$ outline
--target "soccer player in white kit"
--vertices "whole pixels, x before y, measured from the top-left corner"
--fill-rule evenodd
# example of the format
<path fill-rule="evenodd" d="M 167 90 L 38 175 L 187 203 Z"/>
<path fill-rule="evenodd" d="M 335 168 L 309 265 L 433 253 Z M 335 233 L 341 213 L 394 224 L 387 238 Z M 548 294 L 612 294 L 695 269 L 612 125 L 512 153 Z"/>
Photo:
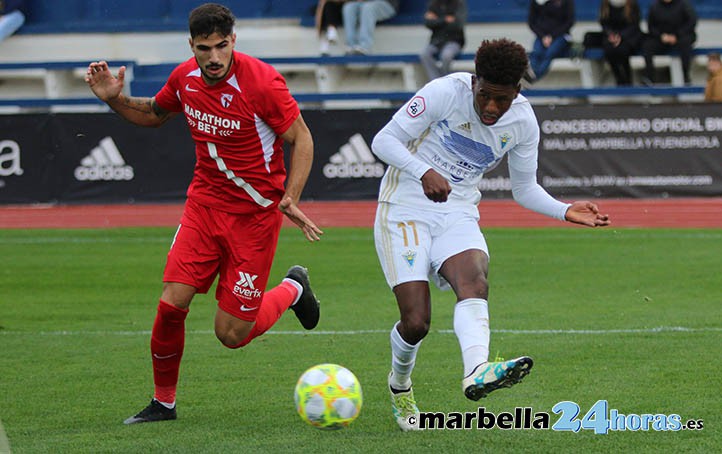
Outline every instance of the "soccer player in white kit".
<path fill-rule="evenodd" d="M 553 198 L 537 183 L 536 176 L 539 139 L 539 128 L 531 104 L 520 93 L 520 81 L 528 65 L 526 51 L 521 45 L 506 39 L 482 42 L 475 57 L 475 74 L 456 73 L 431 81 L 400 109 L 373 140 L 372 151 L 389 165 L 381 183 L 374 229 L 375 245 L 385 277 L 395 296 L 400 310 L 400 319 L 391 330 L 392 367 L 388 380 L 394 416 L 402 430 L 418 430 L 418 410 L 413 393 L 411 375 L 419 345 L 429 330 L 431 308 L 429 279 L 443 290 L 452 288 L 457 298 L 454 313 L 454 329 L 461 347 L 464 370 L 462 389 L 468 399 L 477 400 L 499 388 L 512 386 L 528 374 L 533 364 L 532 359 L 525 356 L 502 362 L 489 362 L 488 269 L 489 256 L 485 239 L 479 228 L 478 203 L 481 197 L 478 187 L 484 173 L 494 168 L 507 153 L 514 200 L 526 208 L 557 219 L 592 227 L 609 225 L 609 217 L 600 213 L 596 204 L 588 201 L 564 203 Z"/>

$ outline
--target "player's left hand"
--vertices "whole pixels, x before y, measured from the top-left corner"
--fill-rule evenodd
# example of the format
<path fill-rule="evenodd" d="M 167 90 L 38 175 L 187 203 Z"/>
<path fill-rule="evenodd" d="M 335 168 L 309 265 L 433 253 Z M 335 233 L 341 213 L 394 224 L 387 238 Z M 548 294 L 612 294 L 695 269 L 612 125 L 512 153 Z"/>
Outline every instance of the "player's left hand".
<path fill-rule="evenodd" d="M 565 217 L 567 221 L 591 227 L 599 227 L 606 226 L 610 224 L 609 216 L 605 214 L 600 213 L 597 205 L 589 201 L 576 201 L 568 208 Z"/>
<path fill-rule="evenodd" d="M 126 70 L 126 66 L 120 66 L 117 78 L 112 74 L 106 61 L 90 63 L 86 72 L 85 80 L 92 91 L 100 100 L 107 102 L 117 98 L 122 92 L 124 85 L 124 78 Z"/>
<path fill-rule="evenodd" d="M 324 233 L 317 227 L 313 221 L 308 218 L 296 204 L 290 196 L 284 196 L 279 204 L 279 210 L 283 213 L 298 226 L 299 226 L 308 240 L 312 242 L 320 240 L 320 236 Z"/>

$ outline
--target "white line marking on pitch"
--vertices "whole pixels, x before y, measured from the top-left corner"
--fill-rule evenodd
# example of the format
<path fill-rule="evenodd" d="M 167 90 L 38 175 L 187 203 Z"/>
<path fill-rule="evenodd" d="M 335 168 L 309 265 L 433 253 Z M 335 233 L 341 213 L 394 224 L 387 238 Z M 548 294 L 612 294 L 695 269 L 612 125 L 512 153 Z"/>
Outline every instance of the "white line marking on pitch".
<path fill-rule="evenodd" d="M 708 332 L 722 332 L 722 327 L 691 328 L 675 326 L 663 327 L 643 328 L 595 330 L 591 329 L 548 329 L 544 330 L 491 329 L 492 333 L 508 334 L 547 335 L 591 335 L 657 333 L 685 333 Z M 66 336 L 103 335 L 128 336 L 149 336 L 152 332 L 148 330 L 128 331 L 42 331 L 38 332 L 28 331 L 0 331 L 0 335 Z M 269 331 L 264 335 L 353 335 L 376 334 L 386 334 L 391 330 L 379 329 L 370 330 L 345 330 L 283 331 Z M 190 330 L 185 333 L 191 335 L 201 335 L 214 334 L 213 330 Z M 442 334 L 453 334 L 453 330 L 436 330 L 431 332 Z"/>
<path fill-rule="evenodd" d="M 10 446 L 8 439 L 1 421 L 0 422 L 0 454 L 9 454 L 11 453 Z"/>

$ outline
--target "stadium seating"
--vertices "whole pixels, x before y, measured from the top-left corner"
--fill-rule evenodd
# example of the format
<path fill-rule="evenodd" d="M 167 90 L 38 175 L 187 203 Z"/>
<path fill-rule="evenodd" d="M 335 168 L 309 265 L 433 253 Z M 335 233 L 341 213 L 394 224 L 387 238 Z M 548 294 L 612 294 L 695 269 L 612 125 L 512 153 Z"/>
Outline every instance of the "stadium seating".
<path fill-rule="evenodd" d="M 58 62 L 42 61 L 39 62 L 0 63 L 0 74 L 4 84 L 12 85 L 12 93 L 14 97 L 39 97 L 46 98 L 51 100 L 70 97 L 87 95 L 87 88 L 83 82 L 84 76 L 88 66 L 88 61 L 62 61 Z M 132 80 L 132 68 L 135 62 L 129 61 L 109 61 L 109 66 L 114 70 L 124 65 L 131 68 L 128 80 Z"/>
<path fill-rule="evenodd" d="M 135 95 L 151 96 L 157 92 L 174 66 L 191 55 L 187 46 L 187 12 L 201 0 L 176 0 L 105 2 L 94 0 L 71 0 L 62 3 L 29 0 L 28 22 L 19 35 L 10 38 L 0 50 L 0 106 L 40 107 L 49 105 L 95 103 L 82 79 L 88 60 L 110 59 L 114 68 L 124 64 L 129 67 L 126 90 Z M 317 40 L 312 26 L 312 11 L 316 0 L 238 0 L 225 2 L 239 16 L 237 48 L 273 64 L 284 76 L 299 100 L 331 106 L 348 104 L 369 106 L 390 104 L 406 98 L 427 81 L 416 56 L 421 44 L 428 40 L 428 31 L 419 23 L 426 1 L 405 0 L 400 15 L 378 27 L 375 55 L 320 57 L 316 56 Z M 696 0 L 695 5 L 702 18 L 698 27 L 699 36 L 693 68 L 693 87 L 683 87 L 679 58 L 672 56 L 658 56 L 658 66 L 669 69 L 669 87 L 631 91 L 614 87 L 600 50 L 588 50 L 582 55 L 554 60 L 550 75 L 525 93 L 540 102 L 559 102 L 567 94 L 567 102 L 591 99 L 631 99 L 635 96 L 656 95 L 663 99 L 676 94 L 686 100 L 700 99 L 705 75 L 705 54 L 711 50 L 722 50 L 719 33 L 722 1 Z M 529 46 L 534 39 L 525 22 L 528 0 L 509 0 L 502 9 L 493 0 L 467 0 L 470 7 L 470 22 L 467 26 L 468 47 L 455 63 L 455 70 L 473 71 L 473 44 L 489 38 L 508 37 Z M 580 41 L 586 31 L 598 30 L 596 19 L 598 1 L 576 3 L 578 22 L 572 31 L 574 41 Z M 633 68 L 638 71 L 644 66 L 640 55 L 632 58 Z M 640 0 L 644 11 L 651 0 Z M 53 33 L 52 40 L 45 33 Z"/>
<path fill-rule="evenodd" d="M 597 87 L 602 84 L 601 77 L 604 71 L 604 56 L 602 48 L 595 48 L 585 50 L 581 66 L 583 86 L 587 88 Z M 664 55 L 658 55 L 654 57 L 657 65 L 662 59 L 669 68 L 670 78 L 670 85 L 680 87 L 685 85 L 681 61 L 675 52 Z M 722 53 L 722 48 L 712 47 L 698 47 L 693 50 L 694 61 L 700 66 L 706 64 L 706 57 L 710 52 Z M 643 56 L 639 52 L 632 56 L 630 61 L 634 67 L 642 69 L 643 65 Z"/>
<path fill-rule="evenodd" d="M 344 78 L 350 71 L 357 70 L 365 72 L 369 78 L 372 72 L 390 71 L 399 74 L 395 79 L 400 83 L 399 88 L 411 93 L 416 90 L 425 82 L 417 54 L 384 54 L 386 55 L 319 57 L 272 57 L 263 59 L 291 79 L 297 79 L 300 73 L 307 72 L 316 79 L 312 85 L 299 88 L 324 94 L 343 92 L 352 93 L 356 87 L 368 91 L 379 85 L 367 81 L 363 87 L 349 86 L 349 81 Z M 175 65 L 170 63 L 157 65 L 140 65 L 136 67 L 132 91 L 136 94 L 147 96 L 157 92 Z M 580 71 L 581 88 L 596 88 L 602 85 L 601 76 L 603 63 L 603 54 L 600 49 L 588 49 L 575 66 Z M 663 55 L 654 58 L 665 58 L 670 66 L 671 87 L 680 87 L 684 85 L 680 60 L 674 55 Z M 474 53 L 463 53 L 457 59 L 456 70 L 473 71 Z M 694 55 L 703 58 L 710 52 L 722 52 L 722 48 L 695 48 Z M 392 92 L 395 87 L 386 86 Z M 638 62 L 641 62 L 641 56 L 637 55 Z"/>
<path fill-rule="evenodd" d="M 28 6 L 27 22 L 20 33 L 49 33 L 123 31 L 127 32 L 150 31 L 182 31 L 186 29 L 188 10 L 204 2 L 197 0 L 125 0 L 121 2 L 110 2 L 106 0 L 67 0 L 63 1 L 27 0 Z M 307 26 L 313 25 L 313 9 L 318 0 L 231 0 L 225 2 L 241 20 L 254 19 L 294 19 Z M 502 8 L 498 0 L 467 0 L 470 23 L 493 23 L 526 22 L 529 0 L 505 0 Z M 420 23 L 427 2 L 423 0 L 404 0 L 398 15 L 386 23 L 393 25 L 415 25 Z M 722 3 L 718 0 L 693 0 L 694 5 L 701 19 L 719 19 L 722 15 Z M 577 21 L 597 21 L 600 0 L 576 2 Z M 652 0 L 638 0 L 645 15 Z"/>
<path fill-rule="evenodd" d="M 348 107 L 359 106 L 372 107 L 393 105 L 408 99 L 423 82 L 423 78 L 416 54 L 341 57 L 271 58 L 265 59 L 290 79 L 289 85 L 295 84 L 299 72 L 307 71 L 314 80 L 311 85 L 291 87 L 294 95 L 299 102 L 306 104 L 319 104 L 325 107 Z M 0 64 L 0 73 L 18 71 L 23 76 L 32 75 L 43 78 L 46 96 L 36 97 L 0 99 L 0 107 L 17 106 L 28 108 L 43 108 L 56 105 L 75 106 L 90 104 L 100 104 L 94 98 L 88 97 L 89 93 L 81 81 L 85 62 L 65 62 L 61 63 L 13 64 Z M 641 96 L 652 97 L 659 102 L 680 97 L 690 99 L 700 98 L 703 90 L 701 86 L 687 86 L 627 87 L 599 86 L 586 84 L 579 87 L 567 88 L 536 88 L 524 91 L 525 95 L 539 102 L 565 103 L 592 100 L 599 102 L 619 101 L 620 97 L 632 100 Z M 132 62 L 109 62 L 113 69 L 125 64 L 128 68 L 126 77 L 128 93 L 138 96 L 153 96 L 162 86 L 176 63 L 142 65 Z M 470 72 L 473 67 L 473 54 L 463 54 L 459 62 L 467 65 Z M 353 78 L 349 81 L 348 73 L 354 71 L 364 72 L 365 77 Z M 71 91 L 73 78 L 79 87 Z M 584 67 L 587 62 L 583 61 L 579 67 Z M 588 62 L 599 63 L 596 59 Z M 708 49 L 697 49 L 702 52 Z"/>

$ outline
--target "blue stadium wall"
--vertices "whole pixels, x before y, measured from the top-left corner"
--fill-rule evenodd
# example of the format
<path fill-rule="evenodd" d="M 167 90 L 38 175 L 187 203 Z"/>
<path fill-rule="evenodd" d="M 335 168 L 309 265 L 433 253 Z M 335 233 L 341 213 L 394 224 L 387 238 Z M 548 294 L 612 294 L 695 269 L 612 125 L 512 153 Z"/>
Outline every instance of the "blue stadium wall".
<path fill-rule="evenodd" d="M 188 13 L 191 9 L 205 2 L 201 0 L 74 0 L 55 1 L 41 0 L 26 0 L 27 21 L 20 33 L 108 32 L 159 31 L 186 30 Z M 217 0 L 232 9 L 239 19 L 297 18 L 304 25 L 311 26 L 313 22 L 313 10 L 318 0 L 237 0 L 229 1 Z M 529 0 L 467 0 L 470 22 L 525 22 Z M 420 24 L 427 0 L 403 0 L 400 14 L 388 23 L 394 24 Z M 722 0 L 691 0 L 701 19 L 722 19 Z M 576 1 L 577 21 L 596 21 L 600 0 Z M 638 0 L 645 15 L 652 0 Z"/>

